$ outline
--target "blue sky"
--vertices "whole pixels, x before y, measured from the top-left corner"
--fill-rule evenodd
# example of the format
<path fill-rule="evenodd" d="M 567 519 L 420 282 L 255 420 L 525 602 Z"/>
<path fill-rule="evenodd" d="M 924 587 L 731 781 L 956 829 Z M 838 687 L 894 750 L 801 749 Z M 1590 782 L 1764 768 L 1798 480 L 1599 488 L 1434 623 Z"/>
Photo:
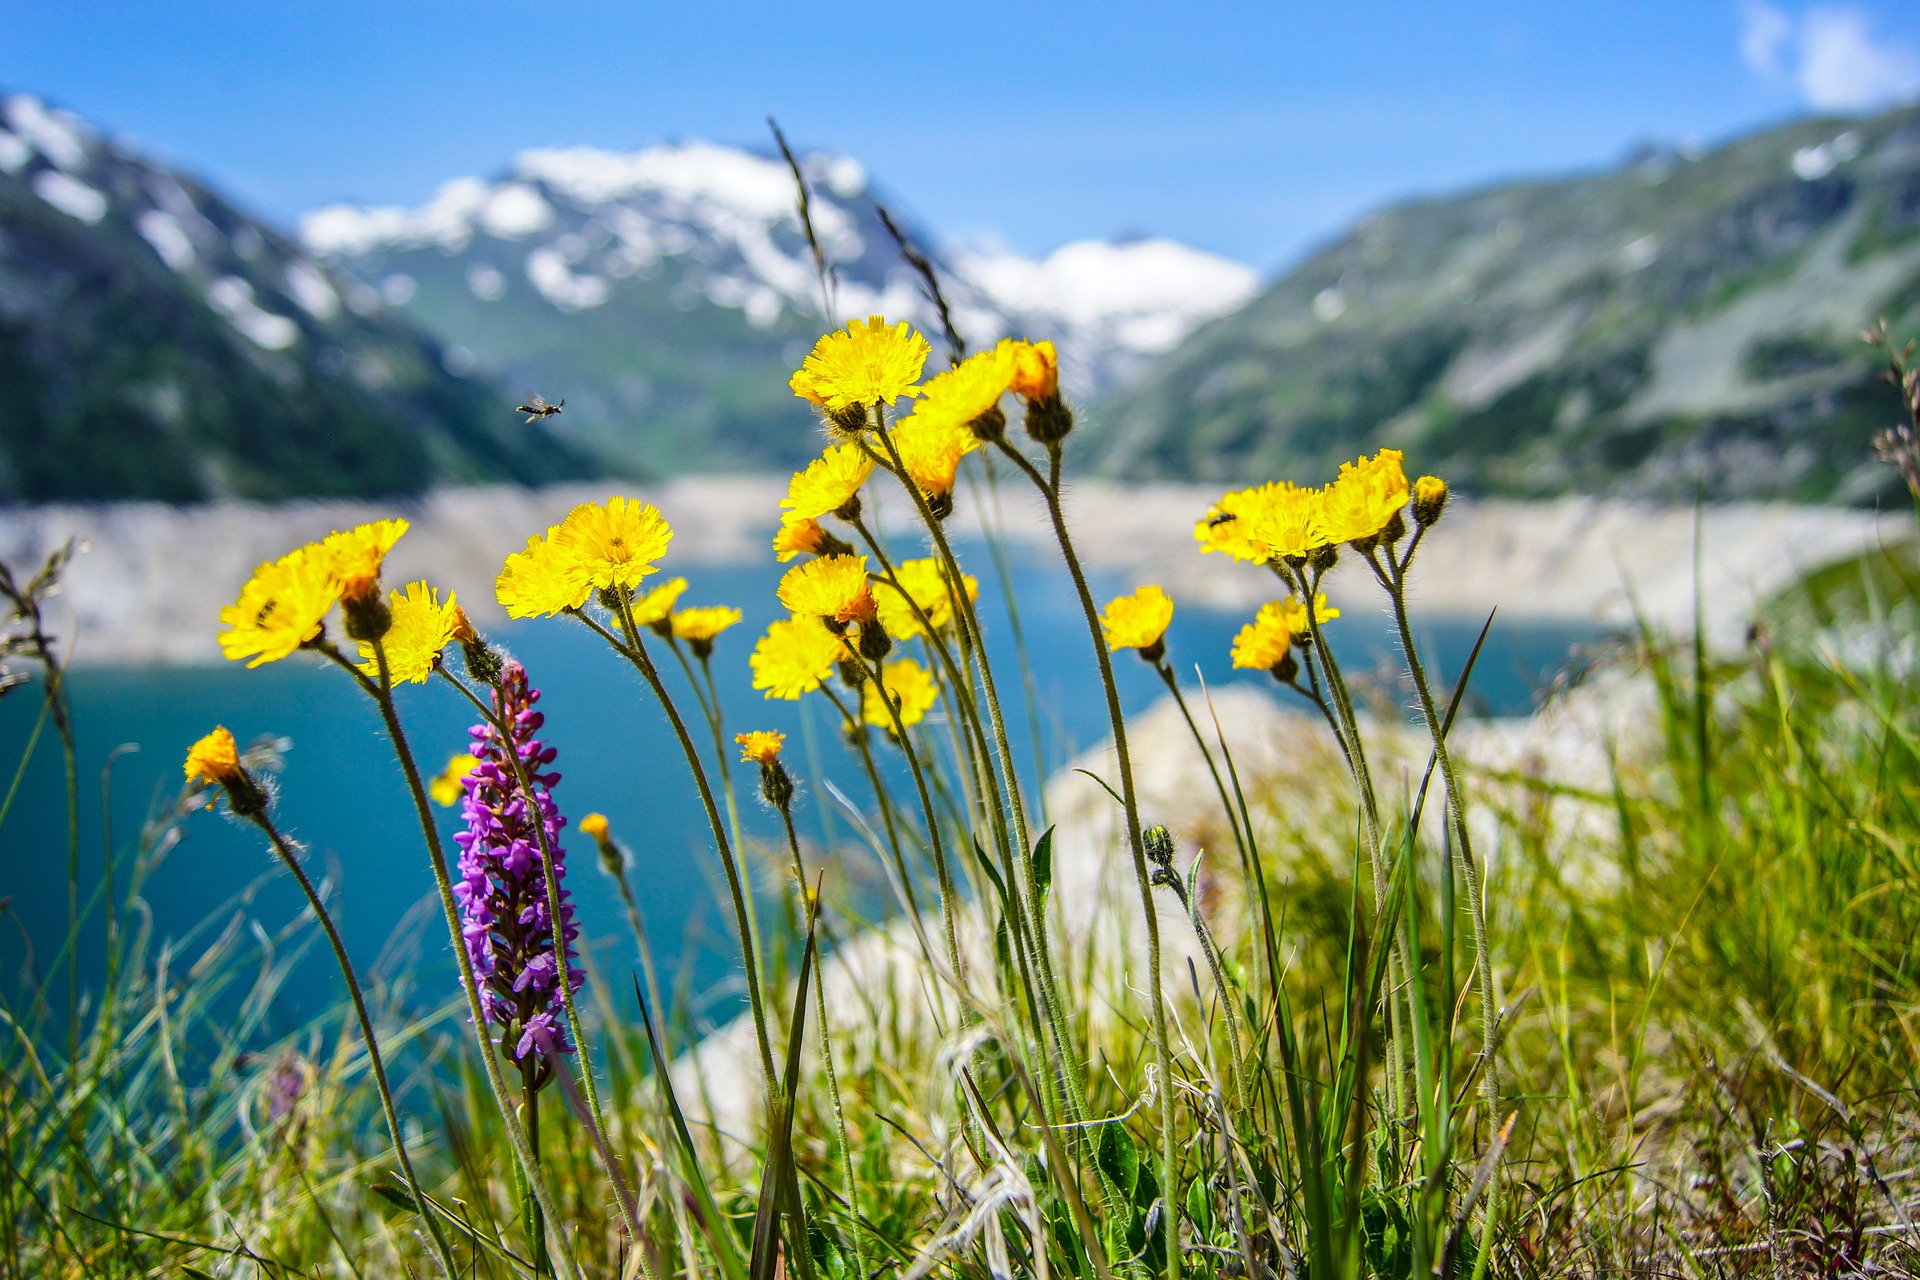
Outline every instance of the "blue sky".
<path fill-rule="evenodd" d="M 1643 139 L 1710 141 L 1809 110 L 1860 110 L 1920 92 L 1920 44 L 1907 8 L 1877 1 L 1539 4 L 1287 3 L 910 4 L 550 3 L 543 0 L 229 0 L 199 4 L 149 0 L 0 0 L 0 86 L 39 92 L 205 176 L 250 207 L 285 221 L 330 200 L 418 203 L 449 177 L 497 172 L 521 147 L 581 143 L 619 149 L 679 136 L 761 145 L 768 111 L 804 146 L 849 150 L 930 227 L 947 238 L 994 238 L 1030 254 L 1085 236 L 1157 232 L 1273 269 L 1366 210 L 1407 195 L 1609 162 Z"/>

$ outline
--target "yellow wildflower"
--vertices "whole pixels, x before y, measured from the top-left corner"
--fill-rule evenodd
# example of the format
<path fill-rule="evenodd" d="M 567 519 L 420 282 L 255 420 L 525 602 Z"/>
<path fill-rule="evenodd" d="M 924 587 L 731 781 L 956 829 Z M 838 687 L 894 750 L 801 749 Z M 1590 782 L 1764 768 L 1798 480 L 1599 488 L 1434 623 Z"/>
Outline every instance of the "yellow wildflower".
<path fill-rule="evenodd" d="M 1022 341 L 1013 344 L 1014 370 L 1010 388 L 1020 396 L 1030 399 L 1046 399 L 1058 394 L 1058 361 L 1054 345 L 1049 341 L 1034 343 Z"/>
<path fill-rule="evenodd" d="M 922 389 L 922 397 L 912 416 L 901 423 L 903 428 L 912 421 L 936 422 L 948 426 L 963 427 L 995 409 L 1012 384 L 1016 368 L 1016 344 L 1010 339 L 1002 339 L 995 347 L 979 352 L 929 380 Z"/>
<path fill-rule="evenodd" d="M 951 509 L 950 500 L 960 460 L 980 443 L 979 438 L 963 426 L 949 424 L 934 418 L 921 418 L 917 415 L 903 421 L 891 436 L 906 472 L 937 512 Z"/>
<path fill-rule="evenodd" d="M 900 590 L 884 578 L 874 583 L 878 621 L 891 636 L 903 641 L 925 633 L 912 605 L 916 604 L 935 629 L 946 628 L 954 619 L 953 597 L 939 562 L 931 557 L 900 562 L 894 567 Z M 962 586 L 970 600 L 978 600 L 979 588 L 977 577 L 962 574 Z"/>
<path fill-rule="evenodd" d="M 685 609 L 672 613 L 670 617 L 671 632 L 676 638 L 710 646 L 712 640 L 727 629 L 741 621 L 743 614 L 738 608 L 723 606 L 710 606 Z"/>
<path fill-rule="evenodd" d="M 636 626 L 646 626 L 659 623 L 668 618 L 681 594 L 687 589 L 688 583 L 684 577 L 676 577 L 659 585 L 642 596 L 637 596 L 629 606 Z"/>
<path fill-rule="evenodd" d="M 1402 467 L 1402 452 L 1383 448 L 1376 455 L 1341 465 L 1339 477 L 1326 489 L 1315 523 L 1324 541 L 1336 544 L 1374 539 L 1386 531 L 1409 500 L 1409 486 Z"/>
<path fill-rule="evenodd" d="M 777 731 L 752 731 L 735 734 L 735 742 L 742 748 L 741 761 L 757 763 L 765 766 L 777 761 L 784 743 L 784 734 Z"/>
<path fill-rule="evenodd" d="M 1268 505 L 1278 500 L 1281 492 L 1295 488 L 1285 482 L 1272 482 L 1268 484 L 1225 493 L 1195 528 L 1195 537 L 1204 553 L 1224 553 L 1238 560 L 1257 563 L 1266 561 L 1270 554 L 1266 547 L 1255 542 L 1251 537 L 1256 515 Z"/>
<path fill-rule="evenodd" d="M 496 581 L 496 596 L 511 618 L 551 616 L 584 604 L 591 593 L 592 586 L 569 549 L 558 541 L 558 528 L 550 528 L 546 536 L 530 536 L 524 550 L 509 555 Z"/>
<path fill-rule="evenodd" d="M 1174 613 L 1174 602 L 1159 585 L 1145 585 L 1131 594 L 1118 597 L 1107 604 L 1101 621 L 1109 652 L 1127 648 L 1140 650 L 1151 659 L 1163 651 L 1163 639 Z"/>
<path fill-rule="evenodd" d="M 938 689 L 930 673 L 910 657 L 884 665 L 880 681 L 869 679 L 862 685 L 862 718 L 870 725 L 893 730 L 895 713 L 902 727 L 910 727 L 920 722 L 936 700 Z M 889 711 L 887 702 L 893 704 L 893 715 Z M 882 701 L 882 684 L 887 701 Z"/>
<path fill-rule="evenodd" d="M 1270 604 L 1264 608 L 1278 608 L 1291 638 L 1296 643 L 1306 643 L 1313 633 L 1305 601 L 1290 595 L 1276 605 Z M 1328 598 L 1323 591 L 1315 595 L 1311 622 L 1324 623 L 1341 617 L 1341 610 L 1328 606 Z"/>
<path fill-rule="evenodd" d="M 437 600 L 437 593 L 422 580 L 390 593 L 391 627 L 381 639 L 386 655 L 392 683 L 426 683 L 445 648 L 456 636 L 456 615 L 463 619 L 451 591 L 444 605 Z M 376 681 L 379 677 L 379 668 L 373 644 L 364 641 L 359 644 L 361 670 Z"/>
<path fill-rule="evenodd" d="M 780 582 L 777 594 L 782 604 L 797 614 L 807 614 L 841 623 L 872 621 L 876 615 L 876 603 L 868 581 L 865 556 L 838 555 L 821 557 L 787 571 Z"/>
<path fill-rule="evenodd" d="M 816 518 L 785 519 L 773 535 L 772 547 L 779 563 L 788 563 L 800 554 L 819 554 L 828 544 L 829 535 Z"/>
<path fill-rule="evenodd" d="M 1284 603 L 1271 602 L 1262 606 L 1253 622 L 1242 627 L 1232 645 L 1232 661 L 1235 668 L 1273 671 L 1290 657 L 1291 639 Z"/>
<path fill-rule="evenodd" d="M 185 759 L 184 770 L 187 780 L 204 779 L 207 783 L 222 784 L 240 775 L 241 769 L 236 742 L 232 734 L 221 725 L 191 745 Z"/>
<path fill-rule="evenodd" d="M 927 340 L 904 321 L 889 327 L 881 316 L 871 316 L 865 321 L 851 321 L 844 332 L 838 330 L 822 337 L 790 382 L 795 394 L 833 411 L 878 404 L 892 404 L 896 398 L 918 396 L 917 384 L 931 348 Z"/>
<path fill-rule="evenodd" d="M 220 621 L 228 628 L 218 636 L 222 650 L 229 659 L 252 657 L 249 668 L 283 658 L 320 634 L 324 618 L 340 595 L 339 581 L 333 572 L 333 558 L 318 545 L 308 545 L 257 568 L 234 604 L 221 610 Z"/>
<path fill-rule="evenodd" d="M 783 522 L 813 519 L 839 511 L 855 501 L 859 491 L 873 470 L 875 462 L 856 444 L 849 443 L 829 447 L 822 456 L 792 476 L 787 497 L 782 502 Z"/>
<path fill-rule="evenodd" d="M 1263 488 L 1248 514 L 1245 535 L 1255 552 L 1264 560 L 1302 559 L 1328 541 L 1322 530 L 1322 513 L 1326 491 L 1299 487 L 1285 481 Z"/>
<path fill-rule="evenodd" d="M 379 578 L 385 555 L 410 526 L 405 519 L 393 518 L 360 525 L 350 530 L 330 533 L 320 544 L 324 554 L 331 558 L 335 576 L 340 580 L 342 597 L 350 599 L 363 598 L 371 594 Z"/>
<path fill-rule="evenodd" d="M 848 651 L 842 638 L 830 631 L 820 619 L 811 615 L 797 614 L 790 619 L 776 620 L 756 645 L 750 660 L 753 677 L 753 688 L 764 691 L 766 697 L 792 700 L 819 687 Z"/>
<path fill-rule="evenodd" d="M 443 807 L 450 807 L 460 800 L 464 792 L 463 780 L 483 763 L 469 753 L 460 753 L 451 757 L 441 772 L 429 782 L 429 792 L 434 802 Z"/>
<path fill-rule="evenodd" d="M 593 812 L 583 817 L 577 826 L 581 832 L 597 842 L 602 842 L 607 838 L 610 826 L 609 821 L 604 814 Z"/>
<path fill-rule="evenodd" d="M 632 588 L 657 568 L 656 561 L 664 554 L 673 536 L 671 527 L 654 505 L 617 495 L 600 504 L 584 503 L 571 510 L 551 540 L 566 550 L 591 588 Z"/>

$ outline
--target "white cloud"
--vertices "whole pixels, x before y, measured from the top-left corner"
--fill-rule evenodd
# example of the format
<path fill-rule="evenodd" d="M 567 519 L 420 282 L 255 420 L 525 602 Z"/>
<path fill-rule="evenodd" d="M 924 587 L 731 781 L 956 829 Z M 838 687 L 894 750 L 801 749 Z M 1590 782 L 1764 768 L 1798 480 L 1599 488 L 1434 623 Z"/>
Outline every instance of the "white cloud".
<path fill-rule="evenodd" d="M 1920 52 L 1901 40 L 1878 36 L 1871 17 L 1856 6 L 1818 5 L 1797 17 L 1761 0 L 1752 0 L 1743 8 L 1739 47 L 1745 64 L 1767 79 L 1794 88 L 1812 109 L 1827 111 L 1866 111 L 1920 95 Z"/>
<path fill-rule="evenodd" d="M 1920 91 L 1920 57 L 1906 44 L 1893 41 L 1876 41 L 1869 19 L 1856 9 L 1820 6 L 1807 14 L 1802 27 L 1798 84 L 1811 107 L 1832 110 L 1862 110 L 1907 98 Z"/>

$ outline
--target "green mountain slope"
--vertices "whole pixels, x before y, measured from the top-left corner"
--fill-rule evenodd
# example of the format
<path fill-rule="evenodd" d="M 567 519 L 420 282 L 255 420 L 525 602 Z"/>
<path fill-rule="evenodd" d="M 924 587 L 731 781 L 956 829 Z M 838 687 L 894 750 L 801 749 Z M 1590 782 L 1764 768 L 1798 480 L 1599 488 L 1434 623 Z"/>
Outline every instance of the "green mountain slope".
<path fill-rule="evenodd" d="M 1857 331 L 1882 315 L 1909 334 L 1920 324 L 1920 108 L 1909 107 L 1866 121 L 1807 120 L 1748 137 L 1703 155 L 1644 153 L 1613 172 L 1501 186 L 1385 210 L 1312 256 L 1241 310 L 1198 329 L 1134 386 L 1089 413 L 1089 439 L 1108 474 L 1221 480 L 1324 476 L 1358 449 L 1389 443 L 1475 492 L 1538 495 L 1573 491 L 1866 501 L 1890 482 L 1867 458 L 1867 437 L 1890 421 L 1894 406 Z"/>
<path fill-rule="evenodd" d="M 20 94 L 0 99 L 0 501 L 246 498 L 402 493 L 450 481 L 545 480 L 581 474 L 584 465 L 571 453 L 520 425 L 506 391 L 447 371 L 441 349 L 358 285 L 313 262 L 296 243 L 241 213 L 202 185 L 109 143 L 72 115 Z"/>

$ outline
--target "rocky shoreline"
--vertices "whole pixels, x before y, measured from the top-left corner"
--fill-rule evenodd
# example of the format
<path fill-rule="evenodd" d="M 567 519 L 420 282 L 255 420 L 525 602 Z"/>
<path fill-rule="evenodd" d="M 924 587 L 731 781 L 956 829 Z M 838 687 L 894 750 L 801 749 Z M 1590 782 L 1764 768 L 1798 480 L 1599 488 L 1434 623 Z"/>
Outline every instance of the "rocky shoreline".
<path fill-rule="evenodd" d="M 782 477 L 710 476 L 652 484 L 448 489 L 410 500 L 262 504 L 230 502 L 184 507 L 142 503 L 0 508 L 0 560 L 27 573 L 69 536 L 86 548 L 70 570 L 56 623 L 84 665 L 199 664 L 218 662 L 214 620 L 257 563 L 331 529 L 398 513 L 414 524 L 389 561 L 394 582 L 425 576 L 453 588 L 481 626 L 501 620 L 491 587 L 502 559 L 577 504 L 619 490 L 658 504 L 677 530 L 668 566 L 690 572 L 702 566 L 764 562 L 785 482 Z M 1814 567 L 1914 536 L 1911 518 L 1836 507 L 1741 503 L 1695 509 L 1595 498 L 1542 501 L 1457 500 L 1421 552 L 1417 606 L 1430 615 L 1483 615 L 1497 606 L 1505 616 L 1629 625 L 1636 610 L 1663 629 L 1688 630 L 1694 614 L 1696 528 L 1699 536 L 1700 596 L 1715 641 L 1737 640 L 1753 605 Z M 1159 583 L 1185 604 L 1249 609 L 1275 594 L 1275 583 L 1246 566 L 1199 554 L 1190 535 L 1219 490 L 1195 485 L 1121 486 L 1091 482 L 1073 487 L 1067 501 L 1077 544 L 1090 564 Z M 961 538 L 991 527 L 1044 553 L 1048 532 L 1041 504 L 1003 479 L 1000 495 L 963 502 L 952 523 Z M 1357 574 L 1334 574 L 1328 587 L 1337 600 L 1373 604 L 1374 588 Z M 904 530 L 911 515 L 898 500 L 878 515 L 887 528 Z"/>

